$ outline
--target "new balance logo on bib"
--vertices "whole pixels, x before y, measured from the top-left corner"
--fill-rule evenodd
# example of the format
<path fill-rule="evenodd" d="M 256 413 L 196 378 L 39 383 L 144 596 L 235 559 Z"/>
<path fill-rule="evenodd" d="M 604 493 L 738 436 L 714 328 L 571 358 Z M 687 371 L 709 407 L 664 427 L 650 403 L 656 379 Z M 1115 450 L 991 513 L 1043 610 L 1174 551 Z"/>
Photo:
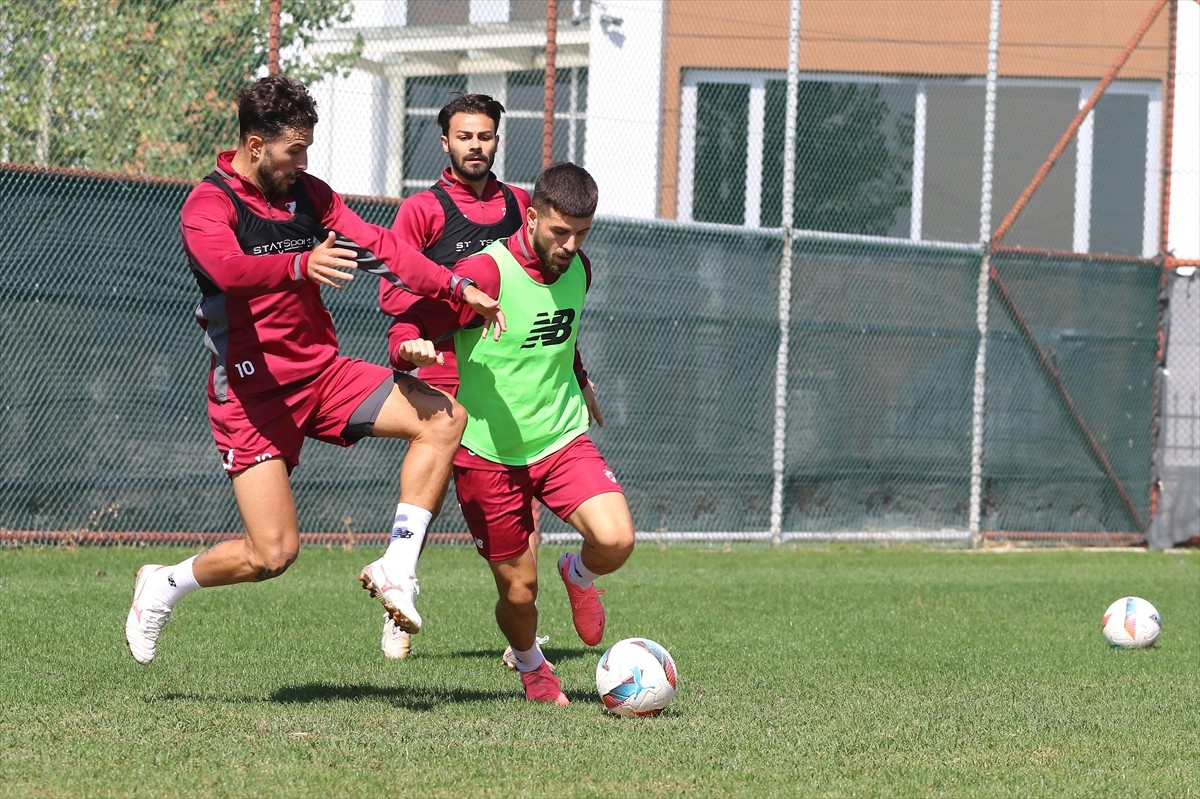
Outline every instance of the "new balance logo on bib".
<path fill-rule="evenodd" d="M 540 342 L 544 346 L 551 346 L 561 344 L 567 341 L 570 337 L 575 316 L 575 309 L 568 308 L 555 311 L 552 317 L 547 311 L 538 313 L 535 325 L 521 347 L 522 349 L 534 347 Z"/>

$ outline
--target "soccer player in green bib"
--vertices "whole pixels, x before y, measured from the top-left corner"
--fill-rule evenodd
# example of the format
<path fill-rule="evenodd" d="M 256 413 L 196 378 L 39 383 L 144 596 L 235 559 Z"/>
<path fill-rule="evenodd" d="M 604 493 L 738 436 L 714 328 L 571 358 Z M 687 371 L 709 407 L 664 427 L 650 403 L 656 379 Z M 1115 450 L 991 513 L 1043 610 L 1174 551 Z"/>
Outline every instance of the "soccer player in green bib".
<path fill-rule="evenodd" d="M 466 408 L 469 420 L 453 464 L 458 498 L 476 547 L 491 567 L 498 591 L 496 619 L 515 656 L 527 699 L 564 706 L 570 703 L 536 640 L 538 583 L 536 561 L 527 543 L 534 527 L 532 504 L 535 499 L 582 534 L 582 548 L 562 555 L 557 566 L 570 601 L 575 629 L 584 644 L 598 646 L 604 634 L 605 615 L 594 580 L 621 567 L 634 547 L 634 525 L 621 485 L 586 433 L 592 421 L 604 425 L 592 383 L 585 372 L 576 345 L 584 299 L 591 280 L 591 264 L 580 249 L 591 228 L 597 202 L 597 185 L 584 169 L 570 162 L 550 166 L 538 177 L 522 229 L 458 263 L 453 271 L 500 301 L 505 310 L 507 329 L 502 337 L 480 335 L 481 320 L 474 314 L 438 300 L 423 299 L 393 320 L 391 362 L 400 371 L 441 362 L 436 341 L 453 334 L 459 372 L 458 401 Z"/>

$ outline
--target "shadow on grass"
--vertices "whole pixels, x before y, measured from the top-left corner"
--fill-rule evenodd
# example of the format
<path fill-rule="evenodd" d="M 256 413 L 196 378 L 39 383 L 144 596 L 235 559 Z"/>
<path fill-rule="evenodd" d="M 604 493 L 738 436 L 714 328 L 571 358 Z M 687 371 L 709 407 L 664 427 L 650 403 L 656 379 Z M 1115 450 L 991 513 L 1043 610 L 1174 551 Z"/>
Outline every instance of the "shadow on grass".
<path fill-rule="evenodd" d="M 370 685 L 359 686 L 322 683 L 310 683 L 304 685 L 283 687 L 272 693 L 269 700 L 282 704 L 357 701 L 368 699 L 386 701 L 394 706 L 414 710 L 430 710 L 442 705 L 472 702 L 492 702 L 510 699 L 512 693 L 497 691 L 480 691 L 453 689 L 432 692 L 426 688 L 422 690 L 392 686 L 385 687 Z"/>
<path fill-rule="evenodd" d="M 511 692 L 495 691 L 477 691 L 458 689 L 434 691 L 394 686 L 362 685 L 322 683 L 309 683 L 278 688 L 268 695 L 218 695 L 193 692 L 167 692 L 146 697 L 146 702 L 190 702 L 236 704 L 270 703 L 281 704 L 310 704 L 339 702 L 382 701 L 395 707 L 418 711 L 431 710 L 450 704 L 503 701 L 512 698 Z"/>
<path fill-rule="evenodd" d="M 193 702 L 237 705 L 241 704 L 272 703 L 283 705 L 297 705 L 342 702 L 383 701 L 394 707 L 417 711 L 433 710 L 446 705 L 506 701 L 520 695 L 519 691 L 481 691 L 457 688 L 436 690 L 392 685 L 315 683 L 282 686 L 267 694 L 245 694 L 186 692 L 165 692 L 146 696 L 146 702 Z M 546 648 L 544 652 L 547 658 L 560 666 L 565 663 L 598 659 L 599 651 L 576 648 L 570 649 Z M 474 659 L 490 665 L 499 662 L 499 650 L 489 648 L 459 651 L 443 654 L 420 654 L 420 658 Z"/>
<path fill-rule="evenodd" d="M 543 646 L 542 650 L 545 657 L 555 664 L 569 663 L 573 661 L 593 659 L 597 662 L 604 649 L 591 650 L 575 649 L 564 649 Z M 502 646 L 492 649 L 485 649 L 465 650 L 447 653 L 443 655 L 426 655 L 422 652 L 421 657 L 468 658 L 473 658 L 488 662 L 499 662 Z"/>

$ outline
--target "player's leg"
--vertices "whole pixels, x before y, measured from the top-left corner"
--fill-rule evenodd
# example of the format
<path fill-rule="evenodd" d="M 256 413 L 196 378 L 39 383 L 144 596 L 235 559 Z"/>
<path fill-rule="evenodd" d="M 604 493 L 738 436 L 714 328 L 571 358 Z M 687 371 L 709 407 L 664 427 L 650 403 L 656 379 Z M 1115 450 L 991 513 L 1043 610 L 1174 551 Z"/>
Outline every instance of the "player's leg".
<path fill-rule="evenodd" d="M 581 436 L 542 464 L 542 497 L 544 504 L 576 529 L 584 539 L 580 552 L 567 552 L 559 559 L 558 570 L 570 599 L 574 626 L 582 641 L 590 646 L 599 644 L 603 636 L 606 618 L 594 581 L 598 576 L 616 571 L 628 558 L 634 547 L 634 525 L 624 494 L 614 475 L 587 436 Z"/>
<path fill-rule="evenodd" d="M 411 634 L 419 632 L 423 622 L 414 605 L 419 589 L 415 568 L 430 522 L 439 510 L 448 488 L 452 461 L 466 423 L 465 411 L 453 398 L 408 375 L 395 375 L 381 367 L 355 362 L 352 373 L 343 378 L 344 384 L 370 387 L 370 392 L 360 392 L 352 412 L 344 420 L 344 437 L 352 441 L 365 436 L 407 439 L 410 443 L 399 475 L 400 497 L 394 518 L 392 539 L 382 557 L 363 568 L 359 580 L 382 604 L 398 631 Z M 341 411 L 349 405 L 341 400 L 329 404 L 331 420 L 342 420 Z"/>
<path fill-rule="evenodd" d="M 197 583 L 203 588 L 270 579 L 281 575 L 295 560 L 299 551 L 299 533 L 297 517 L 286 465 L 282 460 L 267 460 L 233 476 L 232 486 L 245 531 L 243 538 L 219 543 L 196 557 L 192 569 Z"/>
<path fill-rule="evenodd" d="M 535 602 L 538 588 L 536 567 L 531 552 L 527 549 L 518 556 L 504 561 L 489 563 L 497 588 L 498 598 L 495 610 L 495 615 L 499 628 L 516 653 L 532 651 L 537 644 L 536 637 L 538 614 Z M 518 663 L 523 662 L 518 653 Z"/>
<path fill-rule="evenodd" d="M 411 553 L 414 548 L 410 539 L 414 537 L 413 521 L 425 519 L 421 505 L 408 502 L 413 492 L 411 487 L 406 487 L 406 477 L 413 475 L 421 465 L 423 459 L 428 466 L 428 454 L 418 447 L 416 459 L 410 454 L 403 463 L 400 478 L 400 497 L 394 518 L 389 545 L 396 544 L 397 550 Z M 407 658 L 412 652 L 412 635 L 397 625 L 391 615 L 385 612 L 380 647 L 385 657 L 396 660 Z M 456 394 L 457 382 L 453 381 L 424 384 L 403 373 L 397 372 L 394 379 L 401 393 L 415 394 L 430 391 L 439 391 L 452 398 Z M 462 419 L 465 427 L 465 415 L 451 404 L 449 415 Z M 433 468 L 442 468 L 444 464 L 435 456 L 439 451 L 435 445 Z M 415 547 L 418 557 L 424 548 L 425 539 L 422 533 L 420 544 Z M 441 499 L 432 499 L 438 509 L 443 504 L 448 485 Z M 432 431 L 421 431 L 426 441 L 432 441 Z M 430 521 L 438 515 L 431 508 Z M 435 415 L 444 413 L 441 409 L 435 409 Z M 441 401 L 430 395 L 436 404 Z"/>
<path fill-rule="evenodd" d="M 581 533 L 584 539 L 580 552 L 567 552 L 559 559 L 558 570 L 571 603 L 573 624 L 582 642 L 590 646 L 598 645 L 603 638 L 606 616 L 595 581 L 597 577 L 615 571 L 627 560 L 633 549 L 634 535 L 632 520 L 623 493 L 609 492 L 588 498 L 573 512 L 566 515 L 565 520 Z"/>
<path fill-rule="evenodd" d="M 397 514 L 398 523 L 393 532 L 393 541 L 397 538 L 406 520 L 400 518 L 408 513 L 411 506 L 429 511 L 432 517 L 439 512 L 449 485 L 453 460 L 466 425 L 466 412 L 455 398 L 457 390 L 457 374 L 452 370 L 433 373 L 437 379 L 431 384 L 396 368 L 392 373 L 394 388 L 373 415 L 373 430 L 370 435 L 405 439 L 411 442 L 399 476 L 400 501 Z M 388 351 L 393 354 L 402 342 L 394 327 L 388 331 Z M 422 533 L 416 547 L 419 552 L 424 539 Z M 452 352 L 446 357 L 453 363 Z"/>
<path fill-rule="evenodd" d="M 542 504 L 534 497 L 530 506 L 532 521 L 532 529 L 528 541 L 529 549 L 534 559 L 535 567 L 537 562 L 537 556 L 541 540 L 541 528 Z M 516 669 L 516 660 L 511 645 L 502 653 L 501 660 L 502 664 L 511 669 Z M 537 640 L 539 645 L 545 643 L 549 640 L 549 636 L 538 636 Z M 552 663 L 550 668 L 554 668 Z"/>
<path fill-rule="evenodd" d="M 536 604 L 537 588 L 537 567 L 532 551 L 527 548 L 519 556 L 505 561 L 489 563 L 496 583 L 498 596 L 495 612 L 496 620 L 512 649 L 517 671 L 520 673 L 527 700 L 566 706 L 569 702 L 554 671 L 553 665 L 545 658 L 536 635 L 538 616 Z"/>
<path fill-rule="evenodd" d="M 135 579 L 134 595 L 126 623 L 126 643 L 135 659 L 146 665 L 156 656 L 158 638 L 177 601 L 198 588 L 269 579 L 283 573 L 297 556 L 299 537 L 295 509 L 289 482 L 289 470 L 297 463 L 304 436 L 304 419 L 314 405 L 307 395 L 301 392 L 284 402 L 254 404 L 250 412 L 239 400 L 209 404 L 209 414 L 215 442 L 230 480 L 245 529 L 244 537 L 224 542 L 172 566 L 148 564 L 140 568 Z"/>
<path fill-rule="evenodd" d="M 223 542 L 174 566 L 145 565 L 140 569 L 135 580 L 135 593 L 126 624 L 126 642 L 135 659 L 144 664 L 152 661 L 156 654 L 158 638 L 176 603 L 189 593 L 197 589 L 270 579 L 283 573 L 297 557 L 299 542 L 297 522 L 285 462 L 281 459 L 265 461 L 235 475 L 232 482 L 245 530 L 242 538 Z"/>
<path fill-rule="evenodd" d="M 617 570 L 627 561 L 634 547 L 634 530 L 633 521 L 624 494 L 620 492 L 609 492 L 596 495 L 586 500 L 564 519 L 584 537 L 581 549 L 576 558 L 576 570 L 588 575 L 593 580 L 597 577 Z"/>
<path fill-rule="evenodd" d="M 536 561 L 527 544 L 533 524 L 529 508 L 533 493 L 527 468 L 503 466 L 477 459 L 484 468 L 456 464 L 454 471 L 460 506 L 477 549 L 489 564 L 497 587 L 496 620 L 512 651 L 515 669 L 520 673 L 526 697 L 533 701 L 564 705 L 569 704 L 552 665 L 542 653 L 537 633 L 538 611 L 536 605 L 538 586 Z"/>
<path fill-rule="evenodd" d="M 457 451 L 466 423 L 466 411 L 452 396 L 408 375 L 395 375 L 392 388 L 376 417 L 371 435 L 375 437 L 402 438 L 410 441 L 400 474 L 399 483 L 401 501 L 427 510 L 434 516 L 439 512 L 448 489 L 454 455 Z"/>
<path fill-rule="evenodd" d="M 533 567 L 536 572 L 537 564 L 537 554 L 540 538 L 542 505 L 532 495 L 529 500 L 530 531 L 527 542 L 529 553 L 533 560 Z M 500 661 L 502 665 L 510 670 L 518 670 L 518 660 L 515 649 L 510 642 L 501 655 Z M 540 647 L 549 641 L 549 635 L 535 635 L 535 642 Z M 553 673 L 556 669 L 555 665 L 547 659 L 547 664 Z"/>
<path fill-rule="evenodd" d="M 196 589 L 271 579 L 283 573 L 297 557 L 299 545 L 298 526 L 285 462 L 281 459 L 265 461 L 235 475 L 232 481 L 245 532 L 242 538 L 222 542 L 173 566 L 145 565 L 136 573 L 134 598 L 126 622 L 126 643 L 135 659 L 146 665 L 156 657 L 158 639 L 177 602 Z"/>

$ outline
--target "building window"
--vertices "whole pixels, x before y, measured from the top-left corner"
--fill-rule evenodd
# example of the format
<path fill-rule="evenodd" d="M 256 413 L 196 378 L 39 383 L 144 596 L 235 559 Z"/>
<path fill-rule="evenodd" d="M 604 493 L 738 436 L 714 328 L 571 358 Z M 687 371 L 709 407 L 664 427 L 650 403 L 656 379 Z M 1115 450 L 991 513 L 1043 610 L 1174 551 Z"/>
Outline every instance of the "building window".
<path fill-rule="evenodd" d="M 705 189 L 695 195 L 693 213 L 697 220 L 730 224 L 742 224 L 746 218 L 744 205 L 747 192 L 747 164 L 746 149 L 750 87 L 737 83 L 699 85 L 697 95 L 695 181 Z"/>
<path fill-rule="evenodd" d="M 470 3 L 463 0 L 421 0 L 407 3 L 407 26 L 444 25 L 460 25 L 469 23 Z"/>
<path fill-rule="evenodd" d="M 802 229 L 930 241 L 975 242 L 979 240 L 985 88 L 983 80 L 923 80 L 885 76 L 804 76 L 799 85 L 795 143 L 794 226 Z M 1006 244 L 1056 250 L 1152 256 L 1156 248 L 1159 86 L 1150 82 L 1114 82 L 1005 238 Z M 691 71 L 685 75 L 682 95 L 678 218 L 764 228 L 781 225 L 787 79 L 779 73 Z M 1095 86 L 1074 81 L 1004 80 L 998 86 L 993 195 L 993 228 L 1004 218 Z"/>
<path fill-rule="evenodd" d="M 805 110 L 798 117 L 795 146 L 794 225 L 804 229 L 908 238 L 910 230 L 914 91 L 911 85 L 896 83 L 802 81 L 798 88 L 798 107 Z M 781 225 L 787 82 L 775 80 L 766 82 L 761 225 L 774 228 Z"/>
<path fill-rule="evenodd" d="M 536 70 L 508 73 L 502 141 L 505 180 L 531 190 L 536 177 L 541 172 L 545 105 L 544 72 Z M 583 162 L 587 84 L 587 68 L 557 70 L 555 84 L 553 160 Z"/>
<path fill-rule="evenodd" d="M 545 20 L 547 15 L 547 4 L 545 0 L 510 0 L 509 9 L 509 20 Z M 557 16 L 560 21 L 570 21 L 577 18 L 585 20 L 590 10 L 590 0 L 560 0 L 557 4 Z"/>
<path fill-rule="evenodd" d="M 410 78 L 405 81 L 406 114 L 404 132 L 404 171 L 403 196 L 408 196 L 427 189 L 434 184 L 449 161 L 440 144 L 441 131 L 437 119 L 439 111 L 457 95 L 467 91 L 467 77 L 463 75 L 439 76 Z"/>
<path fill-rule="evenodd" d="M 476 76 L 454 75 L 407 79 L 405 90 L 404 170 L 403 195 L 408 196 L 429 188 L 449 163 L 441 147 L 437 116 L 441 108 L 458 93 L 476 91 L 491 95 L 505 106 L 500 128 L 500 142 L 493 171 L 504 181 L 531 190 L 541 170 L 544 120 L 544 72 L 533 70 L 496 75 Z M 588 70 L 583 68 L 557 70 L 555 89 L 553 160 L 582 163 L 586 130 L 586 103 Z"/>
<path fill-rule="evenodd" d="M 1151 205 L 1149 214 L 1146 202 L 1138 202 L 1138 188 L 1146 183 L 1148 169 L 1153 169 L 1159 159 L 1148 160 L 1140 144 L 1149 139 L 1150 101 L 1144 94 L 1105 94 L 1094 109 L 1094 129 L 1092 133 L 1092 151 L 1091 210 L 1088 229 L 1091 251 L 1134 254 L 1138 251 L 1129 245 L 1145 234 L 1147 217 L 1158 218 Z M 1156 249 L 1154 229 L 1150 228 L 1150 254 Z"/>

